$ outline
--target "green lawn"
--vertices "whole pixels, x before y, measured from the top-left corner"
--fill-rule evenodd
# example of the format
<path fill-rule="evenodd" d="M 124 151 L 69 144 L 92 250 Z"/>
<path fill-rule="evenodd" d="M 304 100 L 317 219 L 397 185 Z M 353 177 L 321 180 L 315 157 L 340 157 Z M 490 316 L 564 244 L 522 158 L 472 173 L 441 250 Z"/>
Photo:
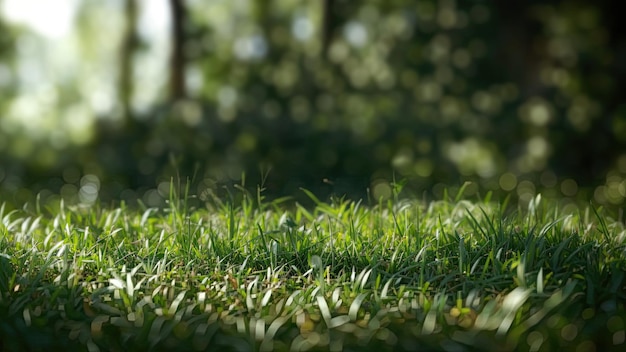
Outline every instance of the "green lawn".
<path fill-rule="evenodd" d="M 525 206 L 455 199 L 426 203 L 416 200 L 394 200 L 370 205 L 349 201 L 321 202 L 309 193 L 315 207 L 266 201 L 246 194 L 239 206 L 217 201 L 201 209 L 188 209 L 184 200 L 173 195 L 166 209 L 107 208 L 103 205 L 87 208 L 58 205 L 47 208 L 9 211 L 4 205 L 0 211 L 0 350 L 176 351 L 231 350 L 371 350 L 592 351 L 626 350 L 626 253 L 624 225 L 603 210 L 591 207 L 565 212 L 539 196 Z"/>

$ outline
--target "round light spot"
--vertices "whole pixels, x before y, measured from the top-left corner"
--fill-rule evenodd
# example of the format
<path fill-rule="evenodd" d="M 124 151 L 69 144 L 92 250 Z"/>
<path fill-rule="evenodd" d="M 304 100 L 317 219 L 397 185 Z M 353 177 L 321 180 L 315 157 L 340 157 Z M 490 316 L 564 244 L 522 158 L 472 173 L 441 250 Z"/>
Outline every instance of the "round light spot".
<path fill-rule="evenodd" d="M 508 191 L 512 191 L 517 185 L 517 178 L 514 174 L 510 173 L 506 173 L 502 175 L 501 175 L 499 179 L 499 184 L 501 189 L 508 192 Z"/>
<path fill-rule="evenodd" d="M 449 7 L 443 7 L 439 12 L 437 17 L 437 21 L 440 26 L 445 29 L 449 29 L 454 27 L 456 25 L 457 21 L 457 15 L 453 8 Z"/>
<path fill-rule="evenodd" d="M 529 334 L 527 338 L 527 342 L 530 347 L 529 350 L 531 351 L 535 351 L 539 350 L 541 346 L 544 341 L 544 337 L 542 333 L 538 331 L 534 331 Z"/>
<path fill-rule="evenodd" d="M 621 317 L 615 316 L 612 317 L 608 319 L 606 324 L 609 331 L 614 332 L 619 331 L 624 329 L 624 322 Z"/>
<path fill-rule="evenodd" d="M 541 127 L 547 125 L 550 121 L 552 117 L 552 112 L 551 107 L 549 103 L 539 98 L 532 98 L 529 100 L 520 107 L 519 113 L 521 118 L 526 121 L 536 126 Z"/>
<path fill-rule="evenodd" d="M 313 35 L 314 29 L 313 24 L 309 18 L 305 17 L 299 17 L 294 20 L 291 30 L 295 38 L 301 41 L 305 41 L 309 39 Z"/>
<path fill-rule="evenodd" d="M 588 320 L 594 317 L 595 316 L 595 312 L 593 308 L 585 308 L 587 309 L 583 310 L 582 315 L 583 319 Z"/>
<path fill-rule="evenodd" d="M 548 148 L 549 148 L 548 144 L 544 138 L 539 136 L 535 136 L 530 139 L 527 143 L 527 149 L 530 155 L 534 157 L 545 157 L 548 152 Z"/>
<path fill-rule="evenodd" d="M 569 341 L 573 341 L 576 337 L 578 334 L 578 328 L 576 325 L 572 324 L 566 324 L 561 330 L 561 336 L 564 340 Z"/>
<path fill-rule="evenodd" d="M 238 96 L 237 95 L 237 91 L 233 88 L 229 86 L 224 86 L 219 89 L 217 96 L 219 104 L 224 107 L 230 107 L 234 106 L 237 101 Z"/>
<path fill-rule="evenodd" d="M 576 352 L 595 352 L 596 350 L 595 344 L 591 341 L 584 341 L 580 343 L 576 349 Z"/>
<path fill-rule="evenodd" d="M 622 330 L 618 331 L 613 334 L 613 345 L 623 345 L 626 340 L 626 331 Z"/>
<path fill-rule="evenodd" d="M 265 37 L 259 34 L 256 34 L 251 36 L 245 37 L 241 37 L 236 40 L 234 44 L 233 50 L 236 57 L 241 60 L 254 60 L 263 59 L 266 55 L 268 50 L 267 43 Z"/>
<path fill-rule="evenodd" d="M 533 197 L 535 193 L 535 188 L 534 183 L 531 182 L 526 180 L 527 181 L 521 181 L 517 186 L 517 192 L 520 197 L 524 196 L 529 197 Z"/>
<path fill-rule="evenodd" d="M 360 23 L 355 21 L 351 21 L 345 26 L 344 31 L 344 35 L 347 41 L 352 45 L 356 47 L 363 47 L 367 43 L 368 39 L 368 34 L 366 28 Z"/>
<path fill-rule="evenodd" d="M 143 201 L 150 207 L 157 207 L 161 205 L 163 199 L 160 196 L 157 190 L 155 189 L 151 189 L 146 192 L 143 197 Z"/>
<path fill-rule="evenodd" d="M 578 191 L 578 187 L 577 182 L 571 179 L 565 179 L 561 184 L 561 191 L 565 196 L 569 196 L 571 197 L 576 195 Z"/>
<path fill-rule="evenodd" d="M 372 193 L 375 200 L 385 200 L 390 198 L 392 194 L 392 190 L 389 184 L 386 180 L 375 180 L 373 183 L 372 189 Z"/>
<path fill-rule="evenodd" d="M 433 165 L 431 161 L 428 159 L 422 158 L 424 159 L 418 159 L 415 163 L 414 170 L 417 175 L 421 177 L 429 177 L 432 173 L 433 169 Z"/>
<path fill-rule="evenodd" d="M 603 204 L 607 202 L 608 201 L 607 196 L 607 187 L 603 185 L 595 188 L 594 193 L 594 199 L 599 203 Z"/>
<path fill-rule="evenodd" d="M 554 187 L 557 183 L 557 178 L 553 171 L 547 170 L 542 173 L 540 177 L 540 181 L 543 186 L 549 188 Z"/>

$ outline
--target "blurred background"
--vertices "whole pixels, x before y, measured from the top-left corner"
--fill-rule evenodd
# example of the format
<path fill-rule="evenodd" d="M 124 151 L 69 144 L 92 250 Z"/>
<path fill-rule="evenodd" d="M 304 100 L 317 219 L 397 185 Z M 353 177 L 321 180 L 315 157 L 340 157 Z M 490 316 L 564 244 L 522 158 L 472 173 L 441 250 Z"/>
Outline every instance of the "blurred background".
<path fill-rule="evenodd" d="M 261 184 L 267 197 L 302 196 L 301 186 L 324 198 L 334 195 L 375 200 L 392 197 L 394 182 L 403 184 L 406 193 L 426 198 L 441 198 L 446 190 L 453 194 L 464 184 L 466 197 L 483 196 L 490 191 L 528 201 L 538 193 L 567 202 L 581 200 L 621 208 L 626 194 L 626 27 L 616 1 L 569 1 L 339 0 L 105 0 L 0 0 L 0 194 L 3 201 L 20 205 L 38 195 L 43 203 L 61 198 L 73 204 L 140 200 L 148 206 L 162 205 L 169 194 L 170 179 L 190 181 L 190 192 L 203 200 L 226 195 L 235 183 L 253 191 Z"/>

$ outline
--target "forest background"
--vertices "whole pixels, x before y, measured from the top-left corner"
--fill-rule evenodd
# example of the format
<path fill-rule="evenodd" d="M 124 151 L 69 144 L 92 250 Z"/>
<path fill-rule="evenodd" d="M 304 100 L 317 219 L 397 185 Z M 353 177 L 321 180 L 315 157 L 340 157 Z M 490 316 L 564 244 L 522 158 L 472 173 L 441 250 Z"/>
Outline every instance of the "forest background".
<path fill-rule="evenodd" d="M 6 202 L 20 205 L 38 196 L 43 203 L 63 198 L 68 202 L 89 205 L 98 201 L 139 200 L 151 207 L 165 204 L 172 177 L 190 181 L 191 191 L 200 201 L 227 196 L 235 183 L 252 190 L 261 185 L 268 197 L 305 195 L 298 189 L 305 188 L 324 198 L 330 195 L 376 199 L 391 197 L 395 181 L 416 197 L 441 198 L 447 189 L 453 195 L 465 183 L 465 196 L 483 195 L 490 191 L 529 201 L 537 194 L 560 199 L 565 207 L 579 200 L 620 208 L 626 195 L 626 29 L 616 1 L 456 1 L 238 0 L 234 1 L 130 0 L 92 1 L 88 0 L 40 1 L 0 0 L 0 194 Z"/>

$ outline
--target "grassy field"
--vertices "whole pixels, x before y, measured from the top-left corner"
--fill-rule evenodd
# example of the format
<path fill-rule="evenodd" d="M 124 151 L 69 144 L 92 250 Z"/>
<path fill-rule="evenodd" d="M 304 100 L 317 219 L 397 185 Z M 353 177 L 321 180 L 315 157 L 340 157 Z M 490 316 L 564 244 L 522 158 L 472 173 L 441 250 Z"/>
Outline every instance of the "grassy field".
<path fill-rule="evenodd" d="M 58 205 L 9 211 L 5 205 L 0 210 L 0 351 L 49 350 L 123 351 L 132 350 L 176 351 L 363 350 L 522 351 L 614 351 L 626 349 L 626 247 L 623 221 L 611 218 L 605 210 L 592 207 L 563 211 L 555 204 L 537 197 L 524 206 L 492 202 L 485 198 L 469 201 L 456 198 L 427 203 L 416 200 L 397 200 L 368 204 L 338 200 L 323 203 L 308 193 L 315 206 L 263 201 L 260 196 L 247 194 L 238 205 L 216 201 L 200 209 L 189 209 L 184 198 L 172 194 L 165 209 L 92 206 L 87 208 Z"/>

